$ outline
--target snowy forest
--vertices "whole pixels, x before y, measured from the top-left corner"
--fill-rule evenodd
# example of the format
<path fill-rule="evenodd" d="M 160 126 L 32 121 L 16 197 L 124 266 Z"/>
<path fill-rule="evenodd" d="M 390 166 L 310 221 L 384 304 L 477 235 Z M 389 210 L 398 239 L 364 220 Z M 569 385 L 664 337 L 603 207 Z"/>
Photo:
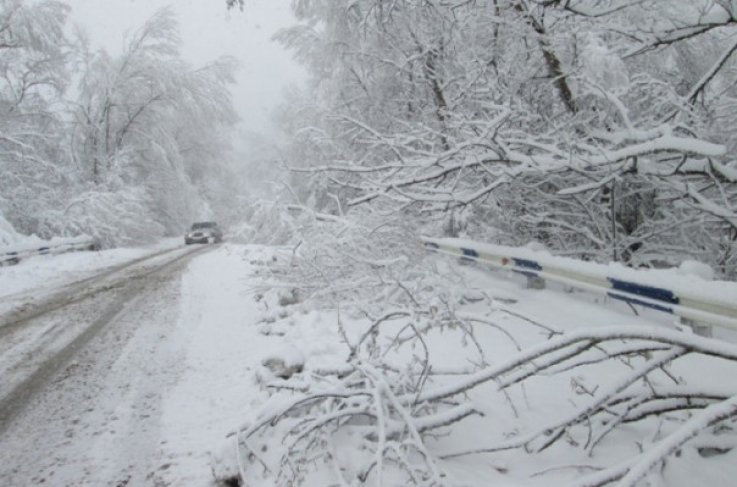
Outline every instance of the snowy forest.
<path fill-rule="evenodd" d="M 251 235 L 264 231 L 257 218 L 270 223 L 265 231 L 280 232 L 270 211 L 282 214 L 289 203 L 327 215 L 375 219 L 408 230 L 515 245 L 536 241 L 560 254 L 598 261 L 620 261 L 635 267 L 672 265 L 687 257 L 710 264 L 723 279 L 737 277 L 737 219 L 735 215 L 737 75 L 735 3 L 726 0 L 476 1 L 450 2 L 398 1 L 294 1 L 293 8 L 298 23 L 276 37 L 308 69 L 310 86 L 292 90 L 276 117 L 286 135 L 276 157 L 253 156 L 251 175 L 275 182 L 277 203 L 251 200 L 235 173 L 230 146 L 237 117 L 231 102 L 235 64 L 225 57 L 205 66 L 191 67 L 180 58 L 176 18 L 164 10 L 128 36 L 124 52 L 116 58 L 91 47 L 85 37 L 66 24 L 68 9 L 62 1 L 2 1 L 2 170 L 0 212 L 20 233 L 44 236 L 89 234 L 109 247 L 177 233 L 197 214 L 232 222 L 242 213 L 256 216 Z"/>
<path fill-rule="evenodd" d="M 84 33 L 67 24 L 70 7 L 59 1 L 3 0 L 0 4 L 0 104 L 1 148 L 0 213 L 19 233 L 43 237 L 87 235 L 97 238 L 106 247 L 147 242 L 165 235 L 179 234 L 194 218 L 227 211 L 237 190 L 228 153 L 232 127 L 239 121 L 230 101 L 235 65 L 229 58 L 218 59 L 205 66 L 190 66 L 180 58 L 178 26 L 172 11 L 162 10 L 138 29 L 128 34 L 122 54 L 114 57 L 90 44 Z"/>
<path fill-rule="evenodd" d="M 293 197 L 315 211 L 337 215 L 364 214 L 436 234 L 469 236 L 479 240 L 515 245 L 536 241 L 560 254 L 598 261 L 620 261 L 632 266 L 675 265 L 686 256 L 710 264 L 722 278 L 734 279 L 737 274 L 736 162 L 737 113 L 737 4 L 728 0 L 668 1 L 619 0 L 331 1 L 293 1 L 299 24 L 280 33 L 277 39 L 292 50 L 312 76 L 310 87 L 292 95 L 280 116 L 292 142 L 282 156 L 293 171 Z"/>

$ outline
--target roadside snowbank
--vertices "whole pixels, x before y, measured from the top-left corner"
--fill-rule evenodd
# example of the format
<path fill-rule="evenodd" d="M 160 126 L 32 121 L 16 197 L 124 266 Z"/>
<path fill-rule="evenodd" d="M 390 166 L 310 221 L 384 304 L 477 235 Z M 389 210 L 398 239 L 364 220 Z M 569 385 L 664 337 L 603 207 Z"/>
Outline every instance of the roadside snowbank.
<path fill-rule="evenodd" d="M 4 248 L 18 245 L 29 244 L 34 244 L 38 242 L 42 242 L 42 240 L 34 235 L 35 236 L 26 236 L 18 233 L 8 221 L 4 217 L 0 212 L 0 254 L 5 252 Z"/>
<path fill-rule="evenodd" d="M 12 266 L 0 267 L 0 298 L 29 291 L 39 291 L 46 288 L 56 287 L 85 277 L 100 270 L 139 258 L 167 248 L 174 248 L 181 245 L 180 239 L 166 239 L 150 247 L 138 248 L 122 248 L 91 252 L 81 252 L 56 255 L 41 255 L 20 261 L 17 265 Z"/>
<path fill-rule="evenodd" d="M 224 430 L 214 447 L 210 467 L 222 481 L 239 474 L 247 485 L 282 485 L 298 479 L 301 486 L 358 485 L 356 478 L 367 478 L 373 486 L 375 468 L 381 471 L 387 484 L 403 483 L 403 471 L 393 462 L 376 463 L 373 448 L 405 449 L 398 435 L 403 426 L 395 415 L 398 406 L 380 406 L 383 397 L 390 401 L 393 377 L 406 381 L 407 391 L 421 375 L 423 357 L 432 357 L 433 384 L 427 390 L 444 391 L 484 362 L 486 368 L 513 360 L 522 350 L 540 348 L 555 333 L 589 329 L 594 337 L 614 335 L 611 360 L 584 365 L 594 357 L 581 357 L 582 367 L 562 368 L 527 379 L 523 387 L 513 386 L 502 393 L 494 381 L 471 388 L 460 397 L 448 398 L 448 410 L 415 419 L 415 428 L 453 422 L 424 440 L 430 457 L 407 451 L 417 466 L 427 459 L 428 471 L 417 469 L 415 476 L 434 471 L 445 485 L 484 486 L 494 482 L 511 486 L 568 486 L 595 470 L 638 456 L 642 448 L 659 448 L 658 441 L 681 424 L 675 412 L 667 423 L 653 417 L 608 435 L 590 454 L 584 447 L 586 428 L 577 429 L 544 451 L 527 454 L 520 448 L 504 448 L 505 443 L 519 441 L 581 408 L 598 393 L 616 387 L 634 368 L 647 366 L 649 352 L 619 361 L 616 347 L 635 345 L 615 339 L 617 329 L 677 328 L 672 317 L 647 311 L 636 317 L 626 305 L 582 293 L 524 289 L 524 281 L 506 272 L 491 273 L 468 267 L 458 269 L 451 263 L 450 273 L 462 272 L 465 289 L 450 306 L 458 306 L 455 316 L 477 324 L 472 331 L 458 332 L 459 323 L 425 333 L 420 347 L 400 346 L 383 357 L 384 369 L 373 368 L 369 362 L 348 362 L 350 349 L 346 342 L 355 346 L 368 331 L 372 321 L 355 314 L 307 310 L 302 303 L 278 304 L 284 289 L 255 290 L 259 279 L 241 283 L 241 298 L 252 303 L 227 319 L 225 293 L 235 299 L 238 293 L 226 286 L 206 285 L 213 306 L 199 308 L 205 315 L 220 316 L 228 321 L 199 319 L 197 339 L 190 342 L 195 348 L 212 348 L 199 362 L 213 364 L 222 360 L 220 371 L 209 374 L 215 392 L 229 384 L 242 390 L 227 392 L 242 408 L 229 403 L 217 413 L 204 396 L 196 400 L 204 405 L 200 413 L 231 415 L 232 422 L 209 419 Z M 690 486 L 707 477 L 712 485 L 727 487 L 729 478 L 737 473 L 732 462 L 736 453 L 689 460 L 670 458 L 667 485 Z M 697 391 L 719 390 L 734 373 L 733 366 L 696 356 L 669 369 Z M 404 318 L 384 321 L 376 338 L 381 350 L 389 351 L 405 331 L 419 324 L 409 311 Z M 286 382 L 260 367 L 265 357 L 304 358 L 304 371 Z M 270 265 L 269 249 L 261 248 L 242 259 L 245 269 L 247 261 Z M 501 444 L 501 451 L 452 457 L 454 453 L 483 448 Z M 202 375 L 182 392 L 180 401 L 196 396 L 197 384 L 209 379 Z M 204 257 L 192 265 L 221 269 L 225 261 L 215 266 L 214 255 Z M 655 376 L 649 387 L 666 387 L 671 379 L 666 372 Z M 395 396 L 400 403 L 414 397 L 418 410 L 427 397 L 412 394 Z M 225 357 L 242 357 L 241 365 L 225 366 Z M 228 271 L 234 283 L 237 272 L 234 260 Z M 230 340 L 214 333 L 225 325 Z M 536 359 L 520 363 L 520 375 L 528 364 L 536 364 Z M 207 439 L 218 440 L 209 428 Z M 192 441 L 192 451 L 203 446 Z M 232 301 L 231 308 L 246 306 Z M 217 348 L 206 345 L 218 340 Z M 672 331 L 673 336 L 690 336 Z M 378 431 L 385 427 L 385 439 Z"/>

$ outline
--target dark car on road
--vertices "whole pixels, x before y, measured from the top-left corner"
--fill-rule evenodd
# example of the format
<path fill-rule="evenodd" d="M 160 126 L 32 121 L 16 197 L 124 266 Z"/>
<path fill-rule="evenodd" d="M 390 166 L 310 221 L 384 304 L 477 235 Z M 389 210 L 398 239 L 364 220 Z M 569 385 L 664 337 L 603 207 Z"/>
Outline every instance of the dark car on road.
<path fill-rule="evenodd" d="M 190 229 L 185 235 L 185 244 L 204 243 L 220 243 L 223 239 L 223 234 L 216 222 L 209 221 L 207 222 L 200 222 L 194 223 Z"/>

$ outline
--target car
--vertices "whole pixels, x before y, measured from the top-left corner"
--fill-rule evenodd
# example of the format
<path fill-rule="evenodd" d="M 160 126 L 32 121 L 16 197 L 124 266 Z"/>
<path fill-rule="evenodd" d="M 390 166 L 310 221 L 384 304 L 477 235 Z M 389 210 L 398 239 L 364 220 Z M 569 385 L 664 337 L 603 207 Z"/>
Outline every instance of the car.
<path fill-rule="evenodd" d="M 192 225 L 185 235 L 185 244 L 188 245 L 198 243 L 221 243 L 223 239 L 223 234 L 216 222 L 210 221 L 204 222 L 197 222 Z"/>

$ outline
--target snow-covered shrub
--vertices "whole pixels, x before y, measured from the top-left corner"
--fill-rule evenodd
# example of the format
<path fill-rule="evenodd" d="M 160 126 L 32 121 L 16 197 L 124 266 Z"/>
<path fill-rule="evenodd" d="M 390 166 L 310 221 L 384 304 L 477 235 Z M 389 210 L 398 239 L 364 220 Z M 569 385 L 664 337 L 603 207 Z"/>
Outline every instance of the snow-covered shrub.
<path fill-rule="evenodd" d="M 283 289 L 279 291 L 278 302 L 279 306 L 286 306 L 293 305 L 299 302 L 299 291 L 295 287 L 290 289 Z"/>
<path fill-rule="evenodd" d="M 128 188 L 117 191 L 107 191 L 89 190 L 76 197 L 61 211 L 50 213 L 44 223 L 45 234 L 67 236 L 86 235 L 96 238 L 104 248 L 153 242 L 164 235 L 164 227 L 153 218 L 150 212 L 145 191 L 135 188 Z"/>
<path fill-rule="evenodd" d="M 302 372 L 305 362 L 305 356 L 299 349 L 294 346 L 285 346 L 280 349 L 267 356 L 262 359 L 262 364 L 272 375 L 272 377 L 277 377 L 283 379 L 289 379 L 295 374 Z"/>
<path fill-rule="evenodd" d="M 419 264 L 424 255 L 413 226 L 397 222 L 391 223 L 371 214 L 358 214 L 345 218 L 312 212 L 301 207 L 292 206 L 287 210 L 292 216 L 290 229 L 293 233 L 290 247 L 282 249 L 278 259 L 267 268 L 272 277 L 271 284 L 287 288 L 298 295 L 300 301 L 308 301 L 331 307 L 340 301 L 345 308 L 355 305 L 364 309 L 372 303 L 385 304 L 410 300 L 411 290 L 405 287 L 405 282 L 414 281 L 413 287 L 426 275 Z"/>
<path fill-rule="evenodd" d="M 269 245 L 287 245 L 293 243 L 301 225 L 299 219 L 305 215 L 301 212 L 295 213 L 289 211 L 286 206 L 274 201 L 260 200 L 251 205 L 248 221 L 236 226 L 230 233 L 230 239 L 234 242 Z"/>
<path fill-rule="evenodd" d="M 366 364 L 338 375 L 324 375 L 305 391 L 281 395 L 272 412 L 261 417 L 237 433 L 241 454 L 252 462 L 240 473 L 247 485 L 264 485 L 270 474 L 275 474 L 274 485 L 302 485 L 309 478 L 317 485 L 328 485 L 331 477 L 340 476 L 347 485 L 354 482 L 367 483 L 381 477 L 387 485 L 444 485 L 444 473 L 436 466 L 437 461 L 424 445 L 421 435 L 438 429 L 474 412 L 471 406 L 448 407 L 438 410 L 434 407 L 424 407 L 420 418 L 390 384 L 410 390 L 413 385 L 410 377 L 402 374 L 389 375 Z M 283 385 L 286 390 L 293 388 L 298 391 L 305 383 Z"/>
<path fill-rule="evenodd" d="M 23 238 L 4 217 L 0 212 L 0 246 L 9 245 L 20 242 Z"/>
<path fill-rule="evenodd" d="M 679 274 L 695 276 L 707 281 L 713 281 L 715 276 L 714 270 L 709 266 L 700 262 L 692 260 L 685 260 L 679 265 L 678 270 Z"/>

